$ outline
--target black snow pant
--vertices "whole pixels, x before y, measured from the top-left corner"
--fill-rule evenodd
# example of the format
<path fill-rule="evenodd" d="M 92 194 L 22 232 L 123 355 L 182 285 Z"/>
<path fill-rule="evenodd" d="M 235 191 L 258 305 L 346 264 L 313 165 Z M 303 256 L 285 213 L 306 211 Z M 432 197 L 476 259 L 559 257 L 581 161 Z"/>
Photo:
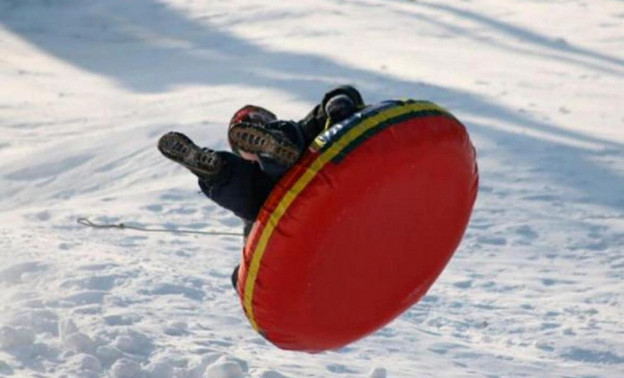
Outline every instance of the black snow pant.
<path fill-rule="evenodd" d="M 257 163 L 248 161 L 230 152 L 220 151 L 218 153 L 224 164 L 217 176 L 207 179 L 199 178 L 199 186 L 204 194 L 220 206 L 233 212 L 247 224 L 255 220 L 262 206 L 280 177 L 272 177 L 264 172 Z"/>

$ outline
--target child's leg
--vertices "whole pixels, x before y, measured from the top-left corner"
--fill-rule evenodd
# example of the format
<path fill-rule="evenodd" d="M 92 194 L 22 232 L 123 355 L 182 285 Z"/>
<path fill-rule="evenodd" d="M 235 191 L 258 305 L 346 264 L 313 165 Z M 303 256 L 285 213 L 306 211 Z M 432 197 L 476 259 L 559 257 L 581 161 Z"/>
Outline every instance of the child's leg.
<path fill-rule="evenodd" d="M 199 178 L 199 185 L 202 191 L 211 199 L 219 205 L 234 212 L 237 216 L 249 221 L 254 221 L 258 214 L 260 209 L 276 183 L 278 178 L 271 177 L 261 170 L 258 164 L 243 159 L 231 153 L 221 151 L 216 153 L 223 164 L 217 175 L 210 178 Z"/>
<path fill-rule="evenodd" d="M 189 138 L 183 134 L 176 132 L 171 132 L 162 136 L 158 143 L 158 149 L 163 155 L 186 168 L 199 177 L 199 184 L 203 192 L 217 203 L 247 221 L 254 221 L 262 205 L 278 179 L 270 176 L 261 170 L 258 164 L 245 160 L 240 157 L 228 152 L 221 152 L 199 147 Z"/>

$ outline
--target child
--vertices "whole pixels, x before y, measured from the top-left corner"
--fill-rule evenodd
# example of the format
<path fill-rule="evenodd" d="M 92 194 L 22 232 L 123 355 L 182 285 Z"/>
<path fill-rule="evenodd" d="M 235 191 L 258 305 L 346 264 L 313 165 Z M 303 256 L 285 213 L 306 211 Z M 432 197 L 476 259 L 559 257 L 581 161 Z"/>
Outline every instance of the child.
<path fill-rule="evenodd" d="M 299 158 L 316 136 L 334 124 L 347 118 L 364 107 L 363 99 L 356 89 L 350 86 L 341 86 L 325 94 L 322 100 L 305 118 L 298 122 L 280 120 L 271 112 L 258 106 L 248 105 L 237 111 L 230 122 L 228 133 L 228 140 L 233 153 L 201 148 L 183 134 L 176 132 L 167 133 L 159 139 L 158 148 L 163 155 L 188 169 L 199 178 L 199 185 L 204 194 L 221 206 L 232 211 L 245 222 L 244 234 L 247 235 L 264 202 L 277 182 Z"/>

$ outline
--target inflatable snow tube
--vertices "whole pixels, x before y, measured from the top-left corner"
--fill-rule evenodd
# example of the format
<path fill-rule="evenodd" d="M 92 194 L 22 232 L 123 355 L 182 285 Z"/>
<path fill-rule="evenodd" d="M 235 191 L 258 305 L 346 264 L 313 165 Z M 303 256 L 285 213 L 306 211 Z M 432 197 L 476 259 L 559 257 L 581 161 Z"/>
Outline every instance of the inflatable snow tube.
<path fill-rule="evenodd" d="M 474 149 L 463 125 L 445 110 L 429 101 L 388 101 L 365 109 L 320 135 L 303 158 L 282 178 L 265 203 L 246 242 L 238 278 L 238 292 L 245 312 L 252 326 L 272 343 L 284 349 L 314 352 L 340 348 L 382 327 L 418 301 L 427 291 L 441 272 L 458 246 L 466 228 L 477 193 L 478 176 Z"/>

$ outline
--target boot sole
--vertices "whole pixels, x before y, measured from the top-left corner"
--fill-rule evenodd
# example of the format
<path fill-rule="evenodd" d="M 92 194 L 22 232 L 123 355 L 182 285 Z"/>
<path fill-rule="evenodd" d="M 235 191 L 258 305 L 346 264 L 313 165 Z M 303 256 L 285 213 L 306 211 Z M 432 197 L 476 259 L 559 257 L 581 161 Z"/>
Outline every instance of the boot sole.
<path fill-rule="evenodd" d="M 192 142 L 188 137 L 180 133 L 175 132 L 171 132 L 161 137 L 158 143 L 158 149 L 164 156 L 171 160 L 184 166 L 196 174 L 203 176 L 212 176 L 218 172 L 220 165 L 214 152 L 208 152 L 203 150 Z"/>
<path fill-rule="evenodd" d="M 250 124 L 239 124 L 230 128 L 228 135 L 231 145 L 242 151 L 253 154 L 260 154 L 268 157 L 284 165 L 290 166 L 295 164 L 299 157 L 300 152 L 297 146 L 270 133 L 265 128 Z"/>

